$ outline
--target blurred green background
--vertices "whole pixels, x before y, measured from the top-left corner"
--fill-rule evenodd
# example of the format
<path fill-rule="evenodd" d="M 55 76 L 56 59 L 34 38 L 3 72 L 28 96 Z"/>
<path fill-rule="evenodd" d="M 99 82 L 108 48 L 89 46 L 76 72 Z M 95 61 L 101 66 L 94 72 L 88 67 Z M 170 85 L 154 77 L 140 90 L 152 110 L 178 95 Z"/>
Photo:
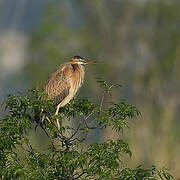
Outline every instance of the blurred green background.
<path fill-rule="evenodd" d="M 79 96 L 87 96 L 91 99 L 99 102 L 101 98 L 102 92 L 95 81 L 97 77 L 102 79 L 121 84 L 123 86 L 119 91 L 115 91 L 111 99 L 106 99 L 106 103 L 113 100 L 117 101 L 122 99 L 126 99 L 130 103 L 138 107 L 142 114 L 141 118 L 130 123 L 130 128 L 120 135 L 129 140 L 133 155 L 132 159 L 127 159 L 127 164 L 133 167 L 142 164 L 148 167 L 153 164 L 159 167 L 166 166 L 174 176 L 180 177 L 180 93 L 180 0 L 174 0 L 78 0 L 74 1 L 62 0 L 57 1 L 43 0 L 0 0 L 0 101 L 4 100 L 8 93 L 13 93 L 24 92 L 28 89 L 36 86 L 41 87 L 50 74 L 60 64 L 68 61 L 73 55 L 80 55 L 85 57 L 90 60 L 95 60 L 100 63 L 95 66 L 90 66 L 86 67 L 86 73 L 85 82 L 79 93 Z M 102 135 L 98 135 L 105 139 L 118 136 L 107 129 Z M 44 135 L 34 134 L 33 139 L 38 144 L 43 141 Z"/>

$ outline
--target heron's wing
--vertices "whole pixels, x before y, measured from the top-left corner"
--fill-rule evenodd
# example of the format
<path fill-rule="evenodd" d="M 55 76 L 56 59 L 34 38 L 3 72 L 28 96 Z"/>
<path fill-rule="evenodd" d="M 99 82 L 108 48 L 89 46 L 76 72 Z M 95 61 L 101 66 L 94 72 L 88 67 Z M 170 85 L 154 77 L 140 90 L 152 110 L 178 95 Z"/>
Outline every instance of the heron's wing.
<path fill-rule="evenodd" d="M 66 96 L 67 98 L 67 96 L 69 93 L 69 89 L 65 89 L 67 90 L 64 90 L 59 94 L 53 98 L 54 102 L 55 107 L 56 106 L 63 101 Z"/>
<path fill-rule="evenodd" d="M 69 64 L 64 64 L 60 66 L 59 66 L 57 70 L 51 74 L 51 75 L 49 79 L 46 84 L 44 89 L 47 94 L 48 94 L 48 98 L 54 100 L 54 105 L 56 105 L 62 102 L 65 97 L 69 94 L 69 90 L 71 86 L 71 84 L 70 84 L 73 72 L 73 69 L 71 65 Z"/>

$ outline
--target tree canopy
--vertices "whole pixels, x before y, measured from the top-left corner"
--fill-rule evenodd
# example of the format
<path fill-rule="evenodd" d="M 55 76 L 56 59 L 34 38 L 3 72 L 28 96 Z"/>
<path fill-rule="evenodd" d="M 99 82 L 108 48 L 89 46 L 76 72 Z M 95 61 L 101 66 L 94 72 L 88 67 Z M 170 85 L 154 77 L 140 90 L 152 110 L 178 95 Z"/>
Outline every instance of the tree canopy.
<path fill-rule="evenodd" d="M 102 88 L 103 97 L 100 103 L 92 101 L 85 97 L 81 98 L 75 97 L 71 102 L 61 109 L 58 115 L 54 115 L 55 109 L 51 100 L 46 100 L 46 95 L 37 89 L 30 90 L 26 96 L 22 95 L 9 95 L 3 104 L 8 113 L 0 119 L 0 175 L 1 179 L 53 179 L 71 180 L 80 179 L 84 180 L 92 179 L 107 180 L 111 179 L 115 180 L 148 179 L 175 179 L 169 173 L 166 168 L 158 169 L 154 166 L 147 168 L 143 168 L 142 164 L 133 169 L 126 167 L 123 160 L 123 156 L 127 156 L 131 157 L 132 155 L 128 142 L 120 138 L 114 139 L 110 139 L 106 141 L 99 141 L 88 144 L 87 139 L 88 135 L 93 131 L 102 131 L 104 128 L 111 127 L 113 131 L 120 133 L 127 127 L 129 119 L 134 119 L 140 115 L 139 111 L 135 106 L 128 104 L 124 100 L 117 103 L 111 102 L 108 107 L 104 108 L 103 103 L 105 95 L 111 95 L 111 88 L 120 86 L 116 84 L 112 84 L 102 80 L 97 80 Z M 33 128 L 40 126 L 51 143 L 46 148 L 46 152 L 42 152 L 38 148 L 34 147 L 28 135 L 29 131 Z M 60 124 L 60 129 L 57 128 L 56 121 L 58 120 Z M 38 112 L 39 118 L 36 117 Z"/>

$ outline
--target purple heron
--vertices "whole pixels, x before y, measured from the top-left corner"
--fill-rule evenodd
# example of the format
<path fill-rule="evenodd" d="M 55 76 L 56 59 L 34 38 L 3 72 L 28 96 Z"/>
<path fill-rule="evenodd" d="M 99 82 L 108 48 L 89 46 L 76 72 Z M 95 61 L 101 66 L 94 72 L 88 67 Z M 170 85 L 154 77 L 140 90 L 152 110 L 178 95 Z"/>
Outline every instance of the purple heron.
<path fill-rule="evenodd" d="M 57 115 L 60 108 L 66 105 L 74 96 L 83 83 L 85 71 L 84 65 L 89 64 L 96 64 L 96 62 L 88 62 L 87 60 L 80 56 L 73 56 L 70 61 L 66 63 L 59 66 L 56 71 L 53 72 L 48 80 L 45 85 L 44 90 L 48 96 L 48 100 L 49 99 L 53 100 L 55 106 L 57 106 L 56 112 L 55 115 Z"/>

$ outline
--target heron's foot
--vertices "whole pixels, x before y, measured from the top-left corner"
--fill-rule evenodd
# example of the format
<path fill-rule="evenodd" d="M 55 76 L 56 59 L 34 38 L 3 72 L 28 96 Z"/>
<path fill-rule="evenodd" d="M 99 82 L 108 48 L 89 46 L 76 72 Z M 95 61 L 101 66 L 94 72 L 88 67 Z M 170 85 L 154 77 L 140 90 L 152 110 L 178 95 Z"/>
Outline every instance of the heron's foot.
<path fill-rule="evenodd" d="M 56 118 L 56 124 L 59 131 L 60 129 L 60 127 L 59 118 Z M 58 114 L 58 110 L 55 111 L 57 112 L 53 115 L 57 116 Z M 58 109 L 58 108 L 57 107 L 57 109 Z"/>
<path fill-rule="evenodd" d="M 60 119 L 56 118 L 56 123 L 53 124 L 59 129 L 57 130 L 60 130 L 60 125 L 59 120 Z M 47 121 L 50 123 L 52 123 L 52 121 L 48 118 L 50 117 L 46 116 Z"/>
<path fill-rule="evenodd" d="M 57 109 L 54 115 L 57 116 L 58 114 L 58 112 Z"/>

